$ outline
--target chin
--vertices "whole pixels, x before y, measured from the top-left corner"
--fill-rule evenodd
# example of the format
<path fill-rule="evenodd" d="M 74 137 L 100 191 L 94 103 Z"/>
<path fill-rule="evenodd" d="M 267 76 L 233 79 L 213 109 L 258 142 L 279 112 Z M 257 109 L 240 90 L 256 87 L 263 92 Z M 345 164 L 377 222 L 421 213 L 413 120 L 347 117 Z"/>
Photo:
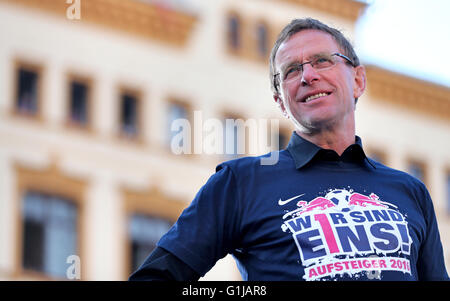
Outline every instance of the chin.
<path fill-rule="evenodd" d="M 301 126 L 299 130 L 304 133 L 313 135 L 321 132 L 325 130 L 329 130 L 334 128 L 336 123 L 332 120 L 330 119 L 326 119 L 320 118 L 322 119 L 305 120 L 301 120 L 303 121 L 299 122 Z"/>

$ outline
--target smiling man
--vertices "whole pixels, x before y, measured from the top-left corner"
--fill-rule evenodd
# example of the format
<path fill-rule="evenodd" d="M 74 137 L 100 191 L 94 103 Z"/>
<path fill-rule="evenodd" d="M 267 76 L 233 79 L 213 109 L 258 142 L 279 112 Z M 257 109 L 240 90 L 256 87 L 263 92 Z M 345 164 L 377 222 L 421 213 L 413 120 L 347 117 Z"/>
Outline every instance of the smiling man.
<path fill-rule="evenodd" d="M 345 39 L 341 39 L 346 45 L 340 46 L 333 35 L 333 29 L 329 33 L 319 29 L 307 29 L 298 32 L 285 30 L 280 38 L 290 34 L 288 38 L 279 40 L 272 52 L 271 69 L 274 83 L 273 88 L 275 101 L 279 104 L 282 111 L 296 126 L 297 134 L 323 148 L 335 150 L 338 154 L 342 154 L 346 147 L 354 143 L 355 133 L 355 119 L 354 115 L 356 100 L 364 92 L 366 81 L 364 67 L 360 65 L 356 55 L 352 49 L 350 54 L 341 54 L 346 52 L 343 48 L 351 49 L 350 45 Z M 280 70 L 274 75 L 275 69 Z"/>
<path fill-rule="evenodd" d="M 424 184 L 406 173 L 389 168 L 367 157 L 364 152 L 361 140 L 355 133 L 355 107 L 366 86 L 365 71 L 351 45 L 339 31 L 313 19 L 295 19 L 284 28 L 274 46 L 270 57 L 270 77 L 274 98 L 284 115 L 296 125 L 288 147 L 280 151 L 278 163 L 271 165 L 260 165 L 260 159 L 269 155 L 241 158 L 225 162 L 216 167 L 216 172 L 200 190 L 172 228 L 160 240 L 157 247 L 129 280 L 195 280 L 206 273 L 220 259 L 229 254 L 234 255 L 243 280 L 448 280 L 438 228 L 432 201 Z"/>

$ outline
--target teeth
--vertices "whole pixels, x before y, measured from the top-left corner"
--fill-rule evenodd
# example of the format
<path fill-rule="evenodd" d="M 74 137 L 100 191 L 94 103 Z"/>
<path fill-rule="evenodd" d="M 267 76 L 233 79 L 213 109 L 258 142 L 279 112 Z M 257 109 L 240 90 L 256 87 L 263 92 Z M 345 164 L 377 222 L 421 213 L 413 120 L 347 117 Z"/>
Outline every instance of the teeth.
<path fill-rule="evenodd" d="M 312 95 L 306 98 L 305 101 L 306 102 L 308 102 L 312 100 L 323 96 L 327 96 L 327 93 L 317 93 L 319 94 Z"/>

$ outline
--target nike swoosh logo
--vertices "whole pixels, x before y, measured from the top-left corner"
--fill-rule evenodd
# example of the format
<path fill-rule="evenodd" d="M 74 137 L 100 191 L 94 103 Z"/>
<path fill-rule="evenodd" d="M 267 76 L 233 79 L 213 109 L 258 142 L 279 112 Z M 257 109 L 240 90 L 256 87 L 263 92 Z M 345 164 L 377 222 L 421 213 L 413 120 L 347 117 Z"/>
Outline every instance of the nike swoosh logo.
<path fill-rule="evenodd" d="M 283 202 L 280 197 L 280 200 L 279 198 L 278 205 L 282 206 L 288 203 L 293 200 L 294 200 L 304 195 L 305 194 L 302 194 L 298 195 L 289 199 L 288 199 L 284 201 Z"/>

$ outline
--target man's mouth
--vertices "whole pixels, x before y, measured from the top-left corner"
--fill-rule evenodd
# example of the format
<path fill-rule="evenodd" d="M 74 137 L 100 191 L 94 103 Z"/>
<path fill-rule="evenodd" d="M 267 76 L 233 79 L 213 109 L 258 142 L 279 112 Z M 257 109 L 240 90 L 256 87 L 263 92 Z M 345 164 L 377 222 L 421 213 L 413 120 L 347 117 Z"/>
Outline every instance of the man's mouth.
<path fill-rule="evenodd" d="M 322 97 L 327 96 L 331 94 L 331 92 L 322 92 L 320 93 L 316 93 L 318 94 L 311 95 L 301 100 L 301 102 L 306 103 L 307 103 L 315 99 Z"/>

